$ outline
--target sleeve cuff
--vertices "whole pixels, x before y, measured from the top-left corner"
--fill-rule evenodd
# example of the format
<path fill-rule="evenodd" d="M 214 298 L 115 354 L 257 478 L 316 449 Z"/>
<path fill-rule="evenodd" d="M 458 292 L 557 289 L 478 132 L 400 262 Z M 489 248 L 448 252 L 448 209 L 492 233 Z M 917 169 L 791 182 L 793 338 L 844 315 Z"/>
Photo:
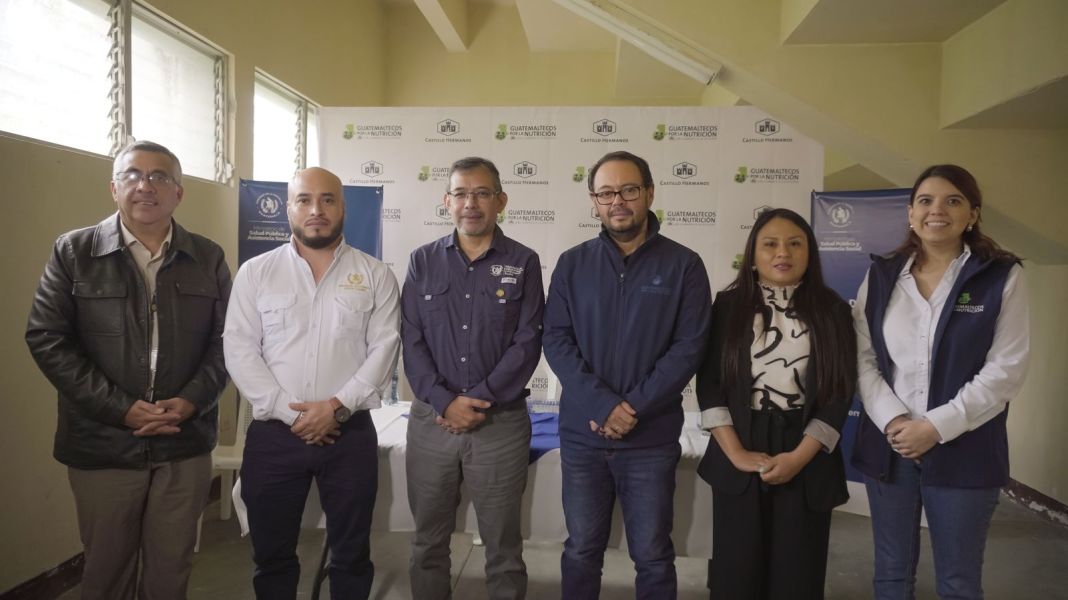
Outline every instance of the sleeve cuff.
<path fill-rule="evenodd" d="M 885 432 L 886 428 L 891 421 L 895 418 L 902 415 L 907 416 L 910 414 L 908 409 L 894 396 L 888 397 L 877 398 L 874 402 L 868 403 L 865 407 L 868 416 L 881 433 Z"/>
<path fill-rule="evenodd" d="M 381 407 L 381 396 L 376 388 L 360 382 L 353 390 L 343 389 L 338 392 L 336 396 L 341 403 L 351 411 L 364 410 L 368 410 Z"/>
<path fill-rule="evenodd" d="M 968 424 L 964 415 L 960 414 L 952 404 L 945 404 L 929 411 L 923 417 L 934 426 L 941 438 L 940 443 L 945 443 L 957 438 L 968 430 Z"/>
<path fill-rule="evenodd" d="M 443 388 L 435 388 L 430 395 L 428 402 L 439 416 L 443 416 L 447 407 L 457 396 L 457 395 Z"/>
<path fill-rule="evenodd" d="M 829 453 L 833 452 L 840 438 L 839 432 L 826 423 L 813 417 L 806 426 L 803 433 L 821 443 L 824 452 Z"/>
<path fill-rule="evenodd" d="M 728 426 L 733 426 L 733 420 L 727 407 L 714 407 L 701 411 L 700 416 L 700 428 L 704 430 L 710 430 L 717 427 Z"/>

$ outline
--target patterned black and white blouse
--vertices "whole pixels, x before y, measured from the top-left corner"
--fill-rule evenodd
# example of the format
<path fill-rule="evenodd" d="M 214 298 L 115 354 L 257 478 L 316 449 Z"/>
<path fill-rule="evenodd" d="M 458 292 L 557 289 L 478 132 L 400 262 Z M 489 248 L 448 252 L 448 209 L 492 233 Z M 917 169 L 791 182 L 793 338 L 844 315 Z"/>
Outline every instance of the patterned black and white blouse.
<path fill-rule="evenodd" d="M 757 313 L 753 322 L 754 340 L 751 350 L 752 372 L 752 408 L 758 410 L 776 407 L 783 410 L 794 410 L 803 408 L 805 397 L 804 382 L 810 351 L 810 339 L 808 327 L 798 319 L 790 303 L 790 299 L 796 290 L 798 285 L 782 287 L 760 283 L 764 298 L 764 302 L 770 313 L 770 322 L 765 328 L 764 315 Z"/>

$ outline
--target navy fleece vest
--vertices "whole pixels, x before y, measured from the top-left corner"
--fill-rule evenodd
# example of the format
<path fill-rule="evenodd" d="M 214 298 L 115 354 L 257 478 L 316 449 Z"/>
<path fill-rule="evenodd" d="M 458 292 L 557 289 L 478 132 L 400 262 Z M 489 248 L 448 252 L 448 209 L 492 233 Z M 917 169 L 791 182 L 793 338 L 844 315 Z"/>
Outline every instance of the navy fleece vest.
<path fill-rule="evenodd" d="M 993 339 L 1007 277 L 1014 263 L 1005 261 L 982 261 L 972 255 L 963 265 L 939 317 L 933 342 L 928 410 L 945 404 L 982 369 Z M 1009 471 L 1006 425 L 1007 410 L 980 427 L 944 444 L 936 444 L 923 458 L 922 484 L 926 485 L 971 488 L 1003 486 L 1007 484 Z M 879 368 L 888 383 L 893 380 L 893 368 L 883 334 L 883 324 L 890 298 L 907 257 L 899 256 L 884 258 L 874 256 L 870 270 L 865 311 Z M 852 458 L 852 465 L 870 477 L 886 480 L 891 478 L 890 468 L 893 452 L 884 435 L 862 411 Z"/>

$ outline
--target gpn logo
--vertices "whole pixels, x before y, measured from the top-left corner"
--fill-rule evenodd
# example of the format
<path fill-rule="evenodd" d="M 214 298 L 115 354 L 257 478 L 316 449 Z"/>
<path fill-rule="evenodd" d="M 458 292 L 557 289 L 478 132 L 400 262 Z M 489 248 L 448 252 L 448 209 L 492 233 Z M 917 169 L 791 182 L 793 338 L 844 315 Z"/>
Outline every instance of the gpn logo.
<path fill-rule="evenodd" d="M 592 130 L 595 134 L 606 137 L 615 133 L 617 129 L 616 123 L 607 119 L 603 119 L 593 123 Z"/>
<path fill-rule="evenodd" d="M 430 176 L 430 165 L 422 165 L 419 172 L 416 178 L 420 181 L 427 181 Z"/>
<path fill-rule="evenodd" d="M 496 220 L 497 224 L 504 224 L 506 220 L 506 210 L 502 210 L 497 216 Z"/>
<path fill-rule="evenodd" d="M 745 166 L 740 166 L 737 172 L 733 178 L 736 183 L 743 183 L 747 180 L 748 174 L 748 168 Z"/>
<path fill-rule="evenodd" d="M 345 125 L 345 128 L 342 134 L 344 139 L 348 140 L 353 138 L 355 134 L 355 125 L 351 123 Z"/>
<path fill-rule="evenodd" d="M 971 301 L 971 297 L 969 292 L 963 292 L 957 300 L 957 305 L 968 305 Z"/>
<path fill-rule="evenodd" d="M 758 134 L 765 136 L 770 136 L 779 133 L 781 126 L 779 122 L 773 119 L 768 118 L 755 122 L 754 131 Z"/>
<path fill-rule="evenodd" d="M 681 179 L 688 179 L 694 177 L 697 173 L 696 165 L 686 162 L 683 162 L 676 164 L 672 167 L 674 176 Z"/>
<path fill-rule="evenodd" d="M 361 173 L 366 176 L 372 178 L 376 177 L 384 173 L 384 166 L 380 163 L 376 161 L 369 161 L 361 164 Z"/>
<path fill-rule="evenodd" d="M 500 123 L 497 130 L 494 135 L 495 139 L 502 140 L 506 139 L 507 135 L 507 123 Z"/>
<path fill-rule="evenodd" d="M 666 135 L 666 125 L 662 123 L 657 125 L 656 129 L 653 134 L 653 140 L 660 141 L 664 139 Z"/>
<path fill-rule="evenodd" d="M 586 167 L 582 166 L 577 166 L 572 176 L 572 180 L 577 183 L 585 182 L 586 176 Z"/>
<path fill-rule="evenodd" d="M 437 123 L 437 130 L 440 135 L 449 136 L 459 133 L 460 123 L 450 119 L 446 119 Z"/>
<path fill-rule="evenodd" d="M 513 172 L 517 177 L 524 178 L 529 178 L 537 174 L 537 165 L 527 161 L 522 161 L 522 162 L 515 164 L 513 168 Z"/>

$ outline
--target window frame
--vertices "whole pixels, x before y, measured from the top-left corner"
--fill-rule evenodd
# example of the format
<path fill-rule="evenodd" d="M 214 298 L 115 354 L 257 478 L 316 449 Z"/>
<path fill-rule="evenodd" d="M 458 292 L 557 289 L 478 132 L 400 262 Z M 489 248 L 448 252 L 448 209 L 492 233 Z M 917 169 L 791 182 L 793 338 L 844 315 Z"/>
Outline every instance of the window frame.
<path fill-rule="evenodd" d="M 253 97 L 255 97 L 257 86 L 262 86 L 274 93 L 292 100 L 297 106 L 297 131 L 298 137 L 294 171 L 307 168 L 308 148 L 308 125 L 310 112 L 320 113 L 322 106 L 287 84 L 259 68 L 255 68 L 254 73 Z M 253 111 L 253 133 L 255 136 L 255 111 Z M 253 153 L 253 171 L 255 168 L 256 157 Z"/>

